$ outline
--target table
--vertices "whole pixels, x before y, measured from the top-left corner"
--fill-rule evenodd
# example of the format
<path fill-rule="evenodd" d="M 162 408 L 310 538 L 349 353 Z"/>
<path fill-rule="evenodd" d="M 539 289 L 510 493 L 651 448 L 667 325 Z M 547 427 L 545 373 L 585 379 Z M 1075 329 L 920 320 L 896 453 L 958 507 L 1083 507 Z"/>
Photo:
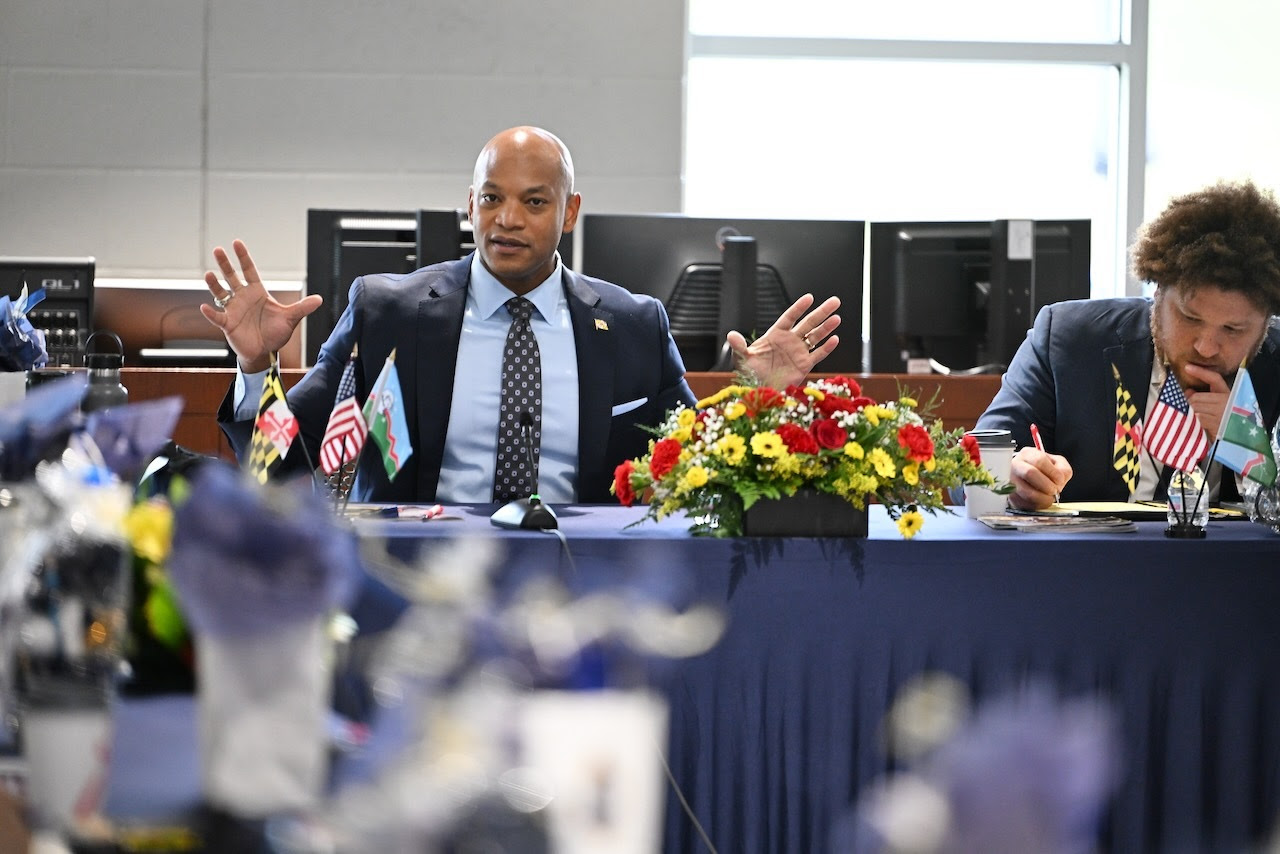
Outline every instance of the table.
<path fill-rule="evenodd" d="M 1161 523 L 1139 523 L 1137 534 L 999 533 L 957 515 L 930 516 L 914 541 L 902 541 L 881 507 L 873 508 L 868 540 L 691 538 L 679 518 L 627 528 L 639 511 L 620 507 L 566 508 L 559 515 L 573 555 L 573 571 L 589 585 L 658 564 L 687 568 L 691 595 L 722 602 L 731 620 L 726 635 L 714 650 L 655 672 L 655 683 L 671 704 L 669 760 L 675 778 L 719 852 L 827 851 L 832 828 L 866 784 L 889 768 L 876 731 L 898 688 L 922 671 L 945 671 L 967 682 L 980 700 L 1036 677 L 1067 694 L 1099 694 L 1121 712 L 1124 777 L 1101 832 L 1104 851 L 1242 851 L 1270 832 L 1280 798 L 1280 536 L 1252 523 L 1212 521 L 1205 541 L 1167 540 Z M 568 571 L 559 541 L 545 533 L 492 530 L 485 508 L 458 508 L 458 522 L 361 522 L 361 534 L 388 537 L 393 549 L 408 552 L 462 532 L 501 536 L 511 580 L 534 568 Z M 670 851 L 705 851 L 674 797 L 668 799 L 664 849 Z M 130 755 L 117 752 L 110 797 L 117 810 L 130 801 Z M 362 604 L 366 620 L 394 617 L 394 607 L 373 595 Z"/>

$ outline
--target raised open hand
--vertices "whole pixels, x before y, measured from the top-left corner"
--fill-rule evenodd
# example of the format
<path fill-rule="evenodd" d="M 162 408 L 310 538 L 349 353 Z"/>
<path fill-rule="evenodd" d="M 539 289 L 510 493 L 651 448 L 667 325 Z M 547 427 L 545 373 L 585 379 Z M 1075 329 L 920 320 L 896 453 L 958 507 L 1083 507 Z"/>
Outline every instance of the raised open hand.
<path fill-rule="evenodd" d="M 263 285 L 247 247 L 237 238 L 232 245 L 241 269 L 238 274 L 226 251 L 220 246 L 212 250 L 226 284 L 213 271 L 205 272 L 205 282 L 214 298 L 214 305 L 200 305 L 201 313 L 223 332 L 230 348 L 236 353 L 241 369 L 248 373 L 265 370 L 270 362 L 270 355 L 284 347 L 302 319 L 323 304 L 320 295 L 309 295 L 295 303 L 285 305 L 276 300 Z"/>
<path fill-rule="evenodd" d="M 742 334 L 735 330 L 728 333 L 726 339 L 740 364 L 755 375 L 762 383 L 777 388 L 801 382 L 814 366 L 835 350 L 839 343 L 839 337 L 832 334 L 842 321 L 836 313 L 840 305 L 838 297 L 831 297 L 806 314 L 815 301 L 811 294 L 805 294 L 795 301 L 762 336 L 748 344 Z"/>

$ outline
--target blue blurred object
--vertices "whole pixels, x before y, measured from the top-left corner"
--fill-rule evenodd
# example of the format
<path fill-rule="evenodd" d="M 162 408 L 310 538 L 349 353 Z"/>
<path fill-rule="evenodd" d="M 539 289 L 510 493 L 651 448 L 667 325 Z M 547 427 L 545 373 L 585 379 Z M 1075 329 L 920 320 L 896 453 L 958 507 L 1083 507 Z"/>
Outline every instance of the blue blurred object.
<path fill-rule="evenodd" d="M 225 463 L 208 462 L 194 474 L 188 499 L 176 508 L 174 534 L 168 568 L 188 618 L 197 632 L 221 636 L 245 636 L 268 633 L 290 623 L 316 617 L 351 600 L 362 571 L 352 531 L 338 525 L 326 499 L 303 481 L 262 487 Z"/>
<path fill-rule="evenodd" d="M 87 416 L 86 431 L 101 453 L 106 466 L 122 480 L 128 482 L 136 481 L 148 463 L 168 442 L 183 408 L 183 399 L 176 396 L 94 411 Z"/>
<path fill-rule="evenodd" d="M 24 287 L 24 295 L 15 301 L 8 296 L 0 296 L 0 371 L 24 371 L 44 366 L 49 361 L 44 332 L 33 327 L 26 315 L 27 311 L 43 300 L 45 295 L 43 288 L 26 297 Z"/>
<path fill-rule="evenodd" d="M 1048 854 L 1088 854 L 1095 851 L 1103 812 L 1120 779 L 1118 721 L 1106 703 L 1087 699 L 1059 700 L 1050 690 L 1034 687 L 984 704 L 976 716 L 909 770 L 870 788 L 858 802 L 857 813 L 836 825 L 832 849 L 867 854 L 906 850 L 947 854 L 982 852 L 986 854 L 1020 854 L 1033 851 Z"/>
<path fill-rule="evenodd" d="M 21 402 L 0 411 L 0 480 L 19 481 L 30 476 L 38 463 L 51 451 L 62 447 L 72 432 L 82 423 L 79 408 L 87 381 L 83 374 L 77 374 L 31 388 Z"/>

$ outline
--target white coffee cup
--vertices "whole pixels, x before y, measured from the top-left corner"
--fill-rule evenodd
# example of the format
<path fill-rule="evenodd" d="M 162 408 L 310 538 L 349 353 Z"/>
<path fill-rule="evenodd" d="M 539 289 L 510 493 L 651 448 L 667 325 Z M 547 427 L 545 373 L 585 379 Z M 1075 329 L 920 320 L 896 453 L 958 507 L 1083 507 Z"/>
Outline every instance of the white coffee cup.
<path fill-rule="evenodd" d="M 977 439 L 982 465 L 991 473 L 998 487 L 1008 482 L 1010 475 L 1010 467 L 1015 448 L 1010 431 L 1005 429 L 972 430 L 967 433 Z M 966 516 L 975 519 L 985 515 L 998 514 L 1005 511 L 1008 497 L 981 486 L 966 485 L 964 489 Z"/>

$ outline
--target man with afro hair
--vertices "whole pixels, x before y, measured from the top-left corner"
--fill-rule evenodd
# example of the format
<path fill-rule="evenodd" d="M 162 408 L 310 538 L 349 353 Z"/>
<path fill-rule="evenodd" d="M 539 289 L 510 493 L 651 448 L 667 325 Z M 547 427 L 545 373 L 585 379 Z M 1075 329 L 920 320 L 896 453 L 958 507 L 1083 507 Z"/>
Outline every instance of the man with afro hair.
<path fill-rule="evenodd" d="M 1280 410 L 1280 332 L 1272 320 L 1280 311 L 1280 208 L 1273 194 L 1247 182 L 1218 184 L 1173 199 L 1164 211 L 1141 229 L 1131 255 L 1136 276 L 1155 285 L 1154 298 L 1079 299 L 1042 308 L 1004 377 L 1001 388 L 976 427 L 1010 429 L 1020 448 L 1011 464 L 1012 507 L 1037 510 L 1057 501 L 1163 499 L 1169 473 L 1143 449 L 1137 487 L 1132 493 L 1123 475 L 1113 467 L 1118 383 L 1128 391 L 1136 408 L 1135 423 L 1153 408 L 1169 371 L 1177 378 L 1197 419 L 1213 441 L 1237 370 L 1248 365 L 1267 430 L 1273 430 Z M 1235 477 L 1214 463 L 1207 474 L 1212 496 L 1225 499 L 1239 497 Z M 1045 450 L 1033 446 L 1030 425 L 1038 427 Z"/>

